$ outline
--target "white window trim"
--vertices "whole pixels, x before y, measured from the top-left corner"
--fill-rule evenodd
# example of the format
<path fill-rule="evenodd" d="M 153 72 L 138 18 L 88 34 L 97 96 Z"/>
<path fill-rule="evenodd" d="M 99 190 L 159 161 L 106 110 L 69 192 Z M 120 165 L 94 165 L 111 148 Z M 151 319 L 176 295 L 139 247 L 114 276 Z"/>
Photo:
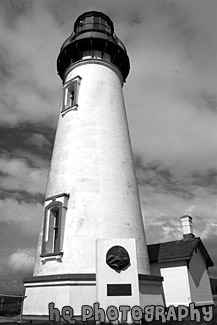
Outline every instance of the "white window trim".
<path fill-rule="evenodd" d="M 65 83 L 63 87 L 63 97 L 61 111 L 62 115 L 64 115 L 71 110 L 76 111 L 78 107 L 78 101 L 79 89 L 81 81 L 82 78 L 78 75 Z M 73 105 L 67 105 L 67 102 L 71 100 L 69 99 L 70 93 L 70 88 L 73 88 L 74 90 L 74 101 Z"/>
<path fill-rule="evenodd" d="M 69 196 L 69 194 L 63 193 L 56 195 L 45 199 L 44 225 L 42 243 L 42 249 L 41 256 L 42 260 L 49 259 L 47 260 L 54 259 L 62 259 L 63 253 L 63 244 L 65 225 L 66 212 L 68 204 Z M 57 250 L 53 249 L 55 248 L 54 245 L 50 252 L 46 251 L 46 248 L 48 243 L 49 237 L 48 239 L 49 234 L 50 222 L 52 215 L 52 209 L 56 208 L 60 209 L 59 210 L 59 216 L 58 227 L 59 237 L 58 241 Z"/>

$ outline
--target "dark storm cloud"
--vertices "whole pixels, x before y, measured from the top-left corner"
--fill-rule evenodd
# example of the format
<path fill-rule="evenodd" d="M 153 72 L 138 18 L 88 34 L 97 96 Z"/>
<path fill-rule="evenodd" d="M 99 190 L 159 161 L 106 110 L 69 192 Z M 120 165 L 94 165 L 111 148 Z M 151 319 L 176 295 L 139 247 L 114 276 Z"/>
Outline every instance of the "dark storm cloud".
<path fill-rule="evenodd" d="M 210 94 L 205 91 L 201 91 L 200 96 L 202 100 L 204 103 L 203 108 L 206 109 L 208 108 L 209 109 L 212 111 L 217 112 L 217 99 L 215 95 Z"/>
<path fill-rule="evenodd" d="M 209 254 L 212 259 L 215 266 L 215 267 L 209 269 L 209 273 L 212 278 L 212 276 L 216 277 L 216 269 L 217 261 L 216 248 L 216 244 L 217 236 L 210 233 L 209 237 L 204 240 L 204 244 L 207 249 L 207 250 Z M 217 224 L 216 223 L 215 228 L 217 228 Z"/>
<path fill-rule="evenodd" d="M 32 193 L 44 193 L 47 176 L 47 169 L 43 167 L 31 167 L 26 159 L 22 158 L 11 158 L 6 155 L 0 155 L 0 169 L 1 173 L 0 179 L 1 187 L 10 190 L 17 190 L 26 191 Z"/>
<path fill-rule="evenodd" d="M 184 198 L 189 199 L 193 198 L 196 189 L 201 188 L 207 190 L 213 194 L 217 194 L 217 169 L 209 169 L 200 171 L 187 169 L 185 174 L 184 170 L 180 175 L 179 171 L 173 166 L 165 166 L 164 162 L 157 161 L 153 161 L 143 164 L 141 157 L 135 157 L 135 163 L 137 175 L 138 184 L 141 186 L 152 186 L 156 192 L 164 192 L 171 193 Z"/>
<path fill-rule="evenodd" d="M 48 166 L 51 156 L 51 152 L 53 145 L 54 138 L 55 132 L 55 128 L 54 128 L 40 124 L 26 123 L 19 124 L 21 125 L 10 127 L 6 126 L 0 128 L 0 136 L 1 152 L 6 154 L 12 157 L 26 157 L 31 165 L 37 165 L 40 159 L 40 165 L 44 165 Z M 9 147 L 11 149 L 8 151 Z M 34 151 L 31 150 L 34 148 Z"/>
<path fill-rule="evenodd" d="M 10 189 L 10 190 L 0 186 L 0 198 L 3 200 L 9 197 L 13 197 L 16 201 L 20 203 L 24 201 L 30 203 L 35 203 L 35 204 L 39 203 L 43 204 L 44 200 L 44 192 L 43 194 L 39 193 L 30 193 L 26 191 L 22 190 Z"/>

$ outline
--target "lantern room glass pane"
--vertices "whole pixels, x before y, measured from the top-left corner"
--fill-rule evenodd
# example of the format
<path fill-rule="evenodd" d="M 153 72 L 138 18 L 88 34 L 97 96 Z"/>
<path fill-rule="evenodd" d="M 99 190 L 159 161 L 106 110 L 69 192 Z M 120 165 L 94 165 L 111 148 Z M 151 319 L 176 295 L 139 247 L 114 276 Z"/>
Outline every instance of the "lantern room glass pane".
<path fill-rule="evenodd" d="M 87 17 L 86 16 L 84 23 L 85 28 L 83 29 L 91 29 L 93 24 L 93 17 L 91 16 Z"/>
<path fill-rule="evenodd" d="M 106 22 L 103 18 L 101 21 L 101 29 L 104 31 L 106 31 Z"/>
<path fill-rule="evenodd" d="M 93 23 L 93 28 L 96 29 L 101 29 L 101 23 L 100 25 L 101 21 L 101 18 L 97 16 L 94 16 L 96 17 L 92 17 L 94 18 Z"/>

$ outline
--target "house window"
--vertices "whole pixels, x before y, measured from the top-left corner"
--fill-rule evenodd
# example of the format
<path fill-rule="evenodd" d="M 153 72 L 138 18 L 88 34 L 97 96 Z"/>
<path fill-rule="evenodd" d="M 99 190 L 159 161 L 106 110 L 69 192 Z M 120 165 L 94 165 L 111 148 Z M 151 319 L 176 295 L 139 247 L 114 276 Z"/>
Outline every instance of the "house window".
<path fill-rule="evenodd" d="M 78 94 L 81 77 L 79 76 L 77 76 L 66 83 L 63 88 L 63 101 L 61 113 L 65 113 L 70 110 L 77 110 L 78 104 Z"/>

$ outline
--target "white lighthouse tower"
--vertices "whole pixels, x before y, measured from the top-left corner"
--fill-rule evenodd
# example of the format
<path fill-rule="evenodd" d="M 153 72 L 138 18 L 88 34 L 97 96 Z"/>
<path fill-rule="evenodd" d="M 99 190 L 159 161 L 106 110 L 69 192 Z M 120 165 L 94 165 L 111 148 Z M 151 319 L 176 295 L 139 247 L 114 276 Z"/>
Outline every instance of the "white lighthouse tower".
<path fill-rule="evenodd" d="M 73 32 L 62 45 L 57 62 L 57 70 L 63 82 L 63 95 L 53 151 L 45 198 L 43 222 L 39 238 L 33 277 L 24 280 L 27 297 L 24 302 L 23 316 L 27 318 L 48 317 L 48 303 L 53 302 L 60 311 L 65 306 L 72 306 L 76 315 L 81 315 L 81 305 L 92 305 L 97 301 L 103 306 L 123 304 L 138 305 L 163 303 L 160 291 L 162 277 L 151 277 L 140 204 L 134 166 L 123 96 L 122 87 L 129 73 L 129 60 L 125 47 L 115 34 L 112 21 L 103 13 L 93 11 L 82 14 L 75 22 Z M 150 299 L 156 299 L 153 303 Z"/>

